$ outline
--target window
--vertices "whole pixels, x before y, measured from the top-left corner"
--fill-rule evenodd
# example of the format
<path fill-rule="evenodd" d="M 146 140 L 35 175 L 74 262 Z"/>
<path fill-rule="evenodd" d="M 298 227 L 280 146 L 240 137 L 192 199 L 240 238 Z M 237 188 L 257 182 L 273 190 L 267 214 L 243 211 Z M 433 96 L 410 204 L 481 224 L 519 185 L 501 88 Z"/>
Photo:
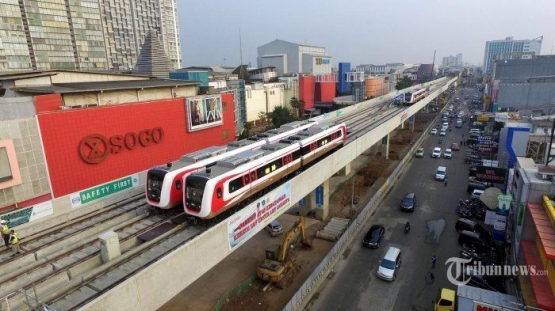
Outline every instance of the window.
<path fill-rule="evenodd" d="M 220 198 L 222 197 L 222 189 L 220 186 L 219 189 L 218 187 L 216 191 L 217 193 L 217 197 Z"/>
<path fill-rule="evenodd" d="M 243 187 L 243 181 L 242 177 L 240 177 L 233 180 L 229 183 L 229 192 L 232 193 Z"/>
<path fill-rule="evenodd" d="M 175 182 L 175 185 L 177 190 L 181 190 L 182 186 L 181 181 L 179 180 Z"/>

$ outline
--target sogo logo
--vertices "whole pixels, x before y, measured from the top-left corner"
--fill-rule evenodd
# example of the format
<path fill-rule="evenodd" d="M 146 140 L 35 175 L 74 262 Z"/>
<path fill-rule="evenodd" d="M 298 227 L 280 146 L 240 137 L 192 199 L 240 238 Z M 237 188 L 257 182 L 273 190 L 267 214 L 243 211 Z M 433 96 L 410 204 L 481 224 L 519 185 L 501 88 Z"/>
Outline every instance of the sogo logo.
<path fill-rule="evenodd" d="M 159 143 L 164 138 L 164 130 L 160 127 L 154 127 L 156 128 L 143 130 L 138 133 L 133 132 L 129 132 L 123 135 L 115 135 L 108 138 L 99 134 L 92 134 L 85 137 L 80 141 L 79 148 L 79 155 L 83 161 L 90 164 L 94 164 L 102 162 L 110 153 L 115 154 L 122 152 L 124 149 L 133 150 L 139 145 L 143 147 L 147 147 L 153 143 Z"/>

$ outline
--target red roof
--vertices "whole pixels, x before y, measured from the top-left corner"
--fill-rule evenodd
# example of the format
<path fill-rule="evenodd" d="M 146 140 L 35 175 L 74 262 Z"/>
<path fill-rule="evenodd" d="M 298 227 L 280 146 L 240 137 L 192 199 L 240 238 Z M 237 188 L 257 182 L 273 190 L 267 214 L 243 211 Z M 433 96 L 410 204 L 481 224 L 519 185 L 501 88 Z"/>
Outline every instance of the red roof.
<path fill-rule="evenodd" d="M 548 311 L 555 311 L 555 296 L 553 295 L 547 275 L 531 275 L 529 278 L 533 288 L 536 301 L 537 307 L 542 308 Z M 526 264 L 530 266 L 535 265 L 539 269 L 543 269 L 543 265 L 539 254 L 535 244 L 532 242 L 522 241 L 521 244 L 522 250 Z"/>
<path fill-rule="evenodd" d="M 544 252 L 549 259 L 554 260 L 555 258 L 555 229 L 552 225 L 550 220 L 545 209 L 541 205 L 533 203 L 527 203 L 527 207 L 532 217 L 533 222 L 535 226 L 537 234 L 539 238 Z"/>

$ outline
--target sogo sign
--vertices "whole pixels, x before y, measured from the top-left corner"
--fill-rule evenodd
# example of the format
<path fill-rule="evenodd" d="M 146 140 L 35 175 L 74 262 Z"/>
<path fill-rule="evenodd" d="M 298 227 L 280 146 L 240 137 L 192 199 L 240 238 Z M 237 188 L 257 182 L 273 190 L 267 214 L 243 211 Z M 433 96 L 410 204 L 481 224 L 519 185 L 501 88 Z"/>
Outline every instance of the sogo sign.
<path fill-rule="evenodd" d="M 85 137 L 79 142 L 79 155 L 83 161 L 90 164 L 94 164 L 102 162 L 110 153 L 117 154 L 121 152 L 125 149 L 132 150 L 139 146 L 146 147 L 154 143 L 156 144 L 163 140 L 164 132 L 161 127 L 154 127 L 156 128 L 143 130 L 137 133 L 133 132 L 129 132 L 123 135 L 114 135 L 108 138 L 100 134 L 92 134 Z"/>

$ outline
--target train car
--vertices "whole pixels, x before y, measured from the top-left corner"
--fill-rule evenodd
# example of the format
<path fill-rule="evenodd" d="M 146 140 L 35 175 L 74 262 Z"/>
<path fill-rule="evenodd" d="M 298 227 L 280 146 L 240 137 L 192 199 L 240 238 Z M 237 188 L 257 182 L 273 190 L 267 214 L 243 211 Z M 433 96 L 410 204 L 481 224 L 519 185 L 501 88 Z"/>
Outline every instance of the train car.
<path fill-rule="evenodd" d="M 405 105 L 411 105 L 419 101 L 425 97 L 427 96 L 427 90 L 425 89 L 421 89 L 413 92 L 409 92 L 405 93 Z"/>
<path fill-rule="evenodd" d="M 222 160 L 212 167 L 208 167 L 203 171 L 199 171 L 185 176 L 183 183 L 185 185 L 183 202 L 186 213 L 203 219 L 211 219 L 226 211 L 243 203 L 250 197 L 292 173 L 306 166 L 324 156 L 330 151 L 342 146 L 347 137 L 345 123 L 339 124 L 319 124 L 309 129 L 275 143 L 266 145 L 257 150 L 250 150 Z"/>
<path fill-rule="evenodd" d="M 318 123 L 296 121 L 284 125 L 277 129 L 271 130 L 254 136 L 247 139 L 231 142 L 225 146 L 213 146 L 182 156 L 179 160 L 169 163 L 164 166 L 157 166 L 150 169 L 147 173 L 146 187 L 145 191 L 147 203 L 161 209 L 167 209 L 172 208 L 182 203 L 183 197 L 182 182 L 184 176 L 198 170 L 214 164 L 221 159 L 238 154 L 245 151 L 257 149 L 267 144 L 273 143 L 307 129 Z"/>

